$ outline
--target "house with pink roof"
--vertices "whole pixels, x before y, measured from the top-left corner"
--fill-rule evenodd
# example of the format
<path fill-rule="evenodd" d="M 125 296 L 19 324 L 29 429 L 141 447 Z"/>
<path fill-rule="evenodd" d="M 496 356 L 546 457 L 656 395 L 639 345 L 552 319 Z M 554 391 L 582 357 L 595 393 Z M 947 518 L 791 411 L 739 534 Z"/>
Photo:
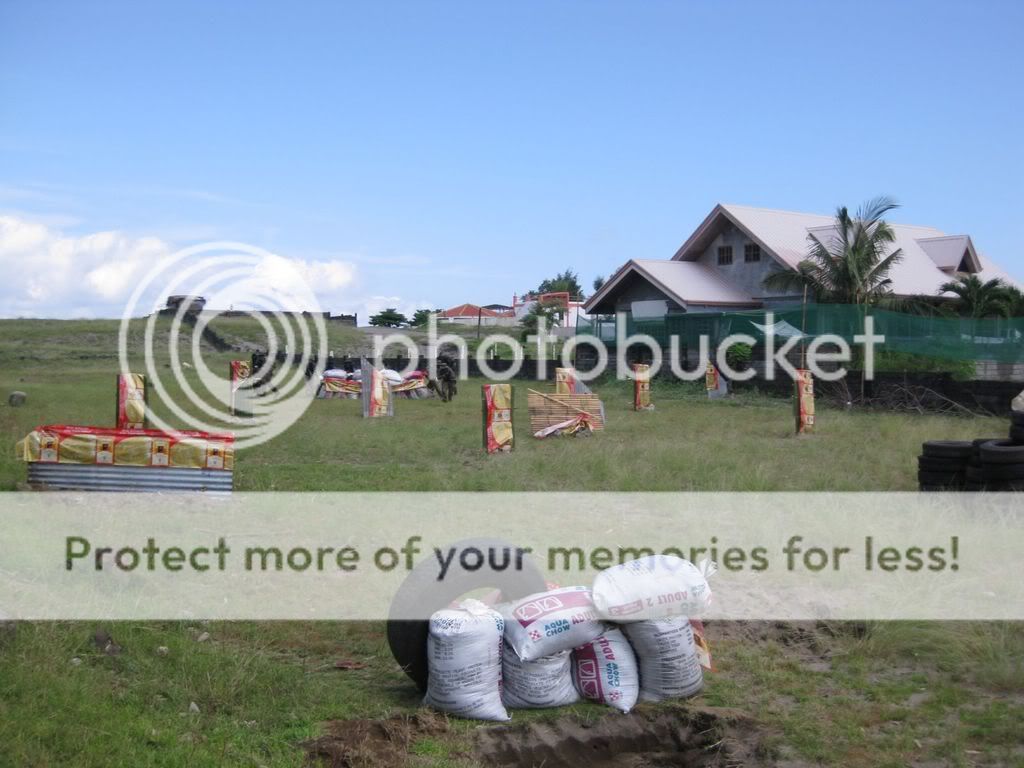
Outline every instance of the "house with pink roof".
<path fill-rule="evenodd" d="M 795 270 L 808 253 L 810 236 L 827 243 L 834 229 L 834 216 L 801 213 L 718 203 L 670 259 L 657 260 L 641 259 L 627 261 L 586 302 L 583 309 L 591 315 L 627 312 L 638 318 L 690 312 L 717 312 L 790 306 L 803 297 L 765 289 L 763 281 L 772 271 Z M 893 293 L 901 296 L 938 295 L 940 286 L 960 274 L 977 274 L 984 280 L 997 277 L 1020 287 L 1018 282 L 978 250 L 969 234 L 950 234 L 931 227 L 892 224 L 896 239 L 893 247 L 901 249 L 902 259 L 892 270 Z"/>

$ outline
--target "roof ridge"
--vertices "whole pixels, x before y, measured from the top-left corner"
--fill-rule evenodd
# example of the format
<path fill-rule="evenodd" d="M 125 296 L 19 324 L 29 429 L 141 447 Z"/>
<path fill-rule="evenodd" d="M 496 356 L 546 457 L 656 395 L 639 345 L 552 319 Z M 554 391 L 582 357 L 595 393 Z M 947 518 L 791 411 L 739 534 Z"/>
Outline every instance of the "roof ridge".
<path fill-rule="evenodd" d="M 811 216 L 834 219 L 834 214 L 825 214 L 764 207 L 747 205 L 732 203 L 718 203 L 725 208 L 736 208 L 773 213 L 779 213 L 798 216 Z"/>
<path fill-rule="evenodd" d="M 718 203 L 724 208 L 733 208 L 777 214 L 784 214 L 792 216 L 804 216 L 811 217 L 835 219 L 834 214 L 825 214 L 755 206 L 732 203 Z M 943 232 L 936 227 L 928 225 L 913 224 L 891 221 L 887 221 L 892 226 L 920 229 L 926 229 Z"/>

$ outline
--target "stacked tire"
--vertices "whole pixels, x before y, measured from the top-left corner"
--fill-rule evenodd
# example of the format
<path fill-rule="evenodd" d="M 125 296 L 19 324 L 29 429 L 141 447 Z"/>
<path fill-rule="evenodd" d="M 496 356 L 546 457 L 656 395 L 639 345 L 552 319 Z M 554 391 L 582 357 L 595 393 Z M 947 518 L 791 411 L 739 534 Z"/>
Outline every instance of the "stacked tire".
<path fill-rule="evenodd" d="M 971 442 L 963 441 L 944 441 L 938 440 L 925 442 L 922 447 L 922 453 L 918 458 L 918 470 L 919 487 L 921 491 L 961 491 L 966 489 L 968 478 L 968 469 L 975 450 Z"/>
<path fill-rule="evenodd" d="M 1018 445 L 1024 445 L 1024 411 L 1011 411 L 1011 425 L 1009 437 L 1010 441 Z"/>
<path fill-rule="evenodd" d="M 988 476 L 985 470 L 985 466 L 981 454 L 981 446 L 990 442 L 997 442 L 1001 438 L 982 438 L 972 441 L 972 454 L 967 466 L 966 474 L 967 478 L 964 490 L 977 492 L 987 490 Z"/>
<path fill-rule="evenodd" d="M 981 467 L 981 476 L 984 481 L 984 489 L 990 491 L 1024 491 L 1024 441 L 1018 443 L 1013 440 L 993 440 L 982 443 L 979 448 Z"/>

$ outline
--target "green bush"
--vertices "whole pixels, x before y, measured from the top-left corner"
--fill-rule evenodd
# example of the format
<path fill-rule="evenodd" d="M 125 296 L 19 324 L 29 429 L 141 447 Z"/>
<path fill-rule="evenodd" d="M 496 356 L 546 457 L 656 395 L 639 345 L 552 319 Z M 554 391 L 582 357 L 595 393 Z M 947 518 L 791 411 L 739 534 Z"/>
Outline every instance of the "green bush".
<path fill-rule="evenodd" d="M 744 343 L 735 343 L 728 348 L 726 352 L 726 361 L 731 368 L 735 371 L 740 371 L 748 367 L 753 357 L 753 350 L 751 346 Z"/>
<path fill-rule="evenodd" d="M 974 360 L 960 360 L 922 355 L 888 350 L 876 350 L 875 359 L 875 370 L 881 372 L 930 373 L 947 373 L 952 375 L 955 380 L 961 381 L 970 380 L 975 377 L 976 366 Z"/>

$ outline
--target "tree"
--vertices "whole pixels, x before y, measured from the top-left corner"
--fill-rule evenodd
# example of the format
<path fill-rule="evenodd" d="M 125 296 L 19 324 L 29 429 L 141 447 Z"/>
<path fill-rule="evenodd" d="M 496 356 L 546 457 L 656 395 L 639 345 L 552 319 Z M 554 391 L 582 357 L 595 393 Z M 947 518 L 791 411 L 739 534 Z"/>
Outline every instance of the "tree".
<path fill-rule="evenodd" d="M 546 279 L 542 281 L 536 290 L 537 294 L 561 292 L 568 292 L 571 299 L 581 301 L 586 297 L 580 284 L 578 274 L 574 273 L 571 269 L 566 269 L 565 271 L 557 274 L 552 278 Z"/>
<path fill-rule="evenodd" d="M 422 327 L 428 324 L 430 316 L 443 310 L 416 309 L 409 325 L 416 327 Z"/>
<path fill-rule="evenodd" d="M 1006 284 L 999 277 L 984 282 L 975 274 L 961 276 L 940 286 L 939 293 L 952 293 L 957 296 L 956 303 L 957 308 L 961 315 L 973 318 L 1009 315 L 1011 297 Z"/>
<path fill-rule="evenodd" d="M 398 312 L 396 308 L 388 308 L 370 317 L 369 322 L 371 326 L 396 328 L 408 324 L 408 320 L 404 314 Z"/>
<path fill-rule="evenodd" d="M 526 341 L 529 336 L 537 334 L 540 322 L 543 318 L 546 331 L 556 324 L 564 308 L 558 301 L 541 302 L 537 301 L 530 308 L 522 320 L 521 340 Z"/>
<path fill-rule="evenodd" d="M 593 290 L 596 292 L 600 290 L 603 286 L 605 282 L 605 277 L 601 275 L 595 277 L 592 283 Z"/>
<path fill-rule="evenodd" d="M 800 263 L 795 271 L 787 270 L 770 274 L 763 282 L 765 289 L 783 291 L 795 290 L 801 292 L 806 288 L 816 302 L 838 303 L 867 306 L 882 304 L 894 305 L 890 270 L 903 259 L 900 249 L 890 250 L 895 240 L 894 231 L 882 217 L 899 206 L 886 196 L 866 202 L 852 218 L 845 206 L 837 209 L 832 236 L 808 235 L 810 244 L 808 257 Z"/>
<path fill-rule="evenodd" d="M 892 250 L 896 235 L 883 217 L 899 206 L 892 199 L 882 196 L 864 203 L 853 217 L 844 205 L 837 210 L 831 235 L 809 234 L 809 256 L 799 263 L 795 271 L 787 270 L 773 273 L 763 280 L 764 287 L 770 290 L 807 292 L 817 302 L 856 305 L 865 316 L 870 307 L 879 305 L 895 307 L 901 304 L 892 293 L 891 269 L 902 260 L 901 249 Z M 862 366 L 861 377 L 861 400 L 865 398 L 866 376 Z"/>
<path fill-rule="evenodd" d="M 1005 299 L 1004 299 L 1006 315 L 1009 317 L 1024 317 L 1024 292 L 1015 286 L 1009 285 L 1005 288 Z"/>

